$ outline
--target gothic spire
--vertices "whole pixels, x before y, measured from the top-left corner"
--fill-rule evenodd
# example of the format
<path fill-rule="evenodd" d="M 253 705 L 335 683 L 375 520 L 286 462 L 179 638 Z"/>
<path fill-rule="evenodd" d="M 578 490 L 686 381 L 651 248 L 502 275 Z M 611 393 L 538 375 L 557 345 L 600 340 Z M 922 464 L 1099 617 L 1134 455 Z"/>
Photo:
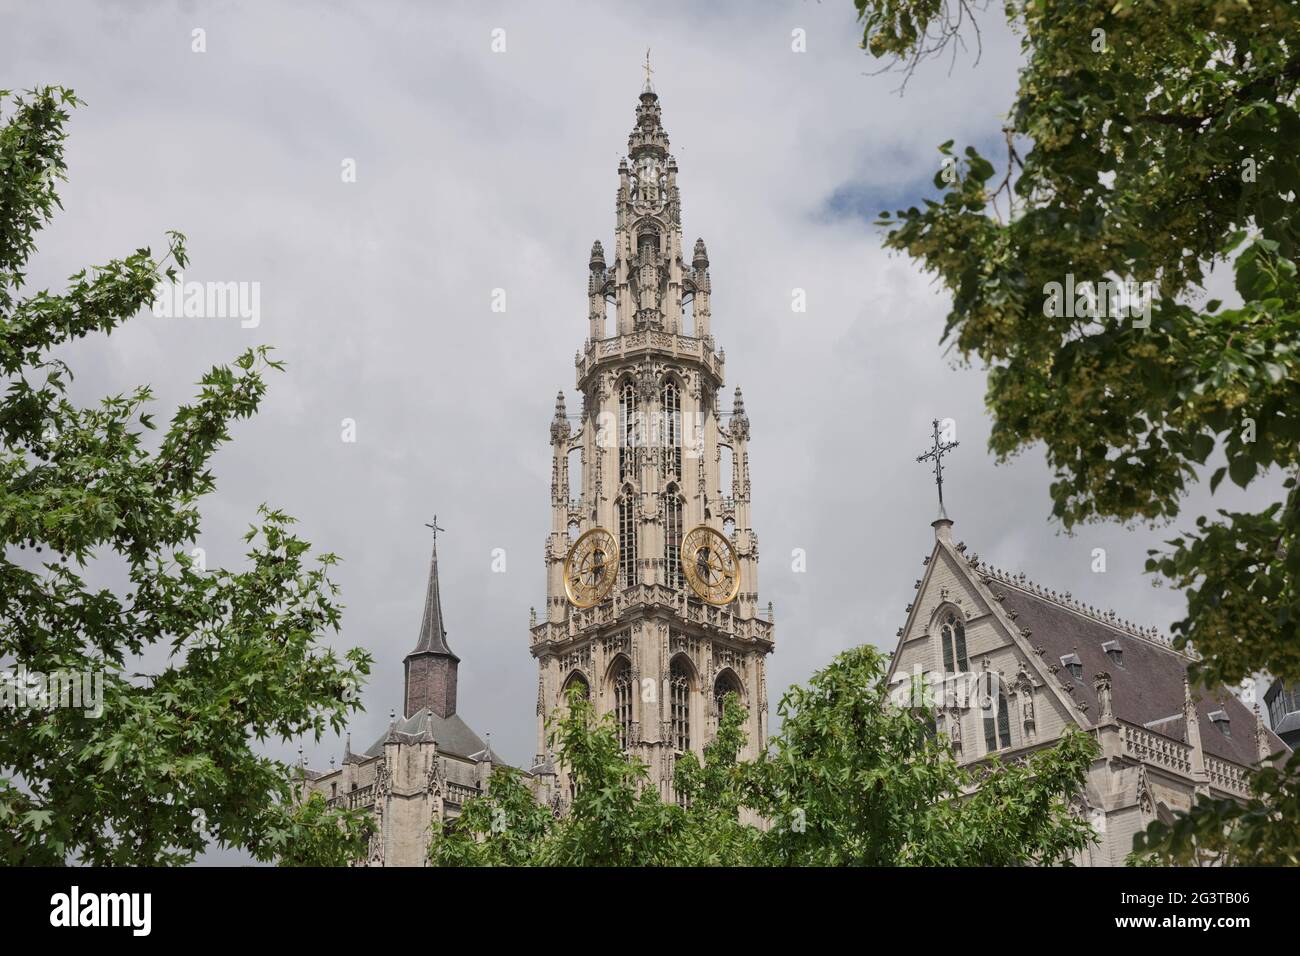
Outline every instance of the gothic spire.
<path fill-rule="evenodd" d="M 434 532 L 431 559 L 422 621 L 417 644 L 409 656 L 426 653 L 443 654 L 459 660 L 447 644 L 440 599 L 436 537 L 438 531 L 436 518 L 431 526 Z"/>
<path fill-rule="evenodd" d="M 436 520 L 430 525 L 434 537 L 424 610 L 417 645 L 404 659 L 405 680 L 404 719 L 426 709 L 445 719 L 456 712 L 458 658 L 450 649 L 447 643 L 441 608 L 436 545 L 436 536 L 439 529 Z"/>

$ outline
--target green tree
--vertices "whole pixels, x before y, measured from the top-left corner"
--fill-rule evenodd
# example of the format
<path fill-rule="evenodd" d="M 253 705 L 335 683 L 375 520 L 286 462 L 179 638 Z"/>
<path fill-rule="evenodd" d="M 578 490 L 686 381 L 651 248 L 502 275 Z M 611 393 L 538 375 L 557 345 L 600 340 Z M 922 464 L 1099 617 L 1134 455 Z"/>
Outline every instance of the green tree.
<path fill-rule="evenodd" d="M 667 866 L 679 861 L 674 856 L 674 838 L 685 826 L 682 808 L 661 800 L 643 762 L 624 753 L 612 713 L 596 716 L 590 702 L 573 690 L 570 695 L 567 710 L 556 717 L 547 742 L 559 756 L 573 783 L 574 795 L 563 825 L 557 827 L 547 848 L 546 860 L 552 865 L 579 866 Z"/>
<path fill-rule="evenodd" d="M 1179 518 L 1182 497 L 1216 452 L 1227 459 L 1209 478 L 1211 490 L 1227 477 L 1240 486 L 1283 478 L 1281 499 L 1254 513 L 1221 511 L 1174 536 L 1146 565 L 1188 592 L 1187 615 L 1174 626 L 1176 641 L 1201 653 L 1198 680 L 1231 684 L 1260 670 L 1300 680 L 1300 508 L 1295 481 L 1300 445 L 1300 299 L 1296 276 L 1297 233 L 1293 197 L 1300 189 L 1300 120 L 1295 99 L 1300 76 L 1300 6 L 1293 0 L 1085 0 L 1006 3 L 1006 15 L 1021 37 L 1024 62 L 1007 126 L 1003 171 L 970 146 L 960 161 L 946 142 L 934 183 L 942 196 L 882 219 L 889 248 L 906 252 L 941 280 L 953 297 L 944 336 L 964 359 L 987 366 L 992 449 L 1001 460 L 1042 441 L 1052 471 L 1053 514 L 1067 529 L 1091 520 L 1162 523 Z M 856 0 L 868 52 L 909 68 L 954 40 L 970 5 L 926 0 Z M 1052 303 L 1049 289 L 1074 283 L 1131 280 L 1159 289 L 1148 319 L 1101 313 L 1084 302 Z M 1198 301 L 1209 267 L 1231 261 L 1240 306 Z"/>
<path fill-rule="evenodd" d="M 487 795 L 470 801 L 449 833 L 434 832 L 429 858 L 437 865 L 654 866 L 733 865 L 744 863 L 758 831 L 740 824 L 736 756 L 745 739 L 740 729 L 745 713 L 732 701 L 717 739 L 707 747 L 703 764 L 690 754 L 679 761 L 679 787 L 692 798 L 690 808 L 662 801 L 649 778 L 644 764 L 624 753 L 612 715 L 596 716 L 590 702 L 573 692 L 566 711 L 555 715 L 547 742 L 558 752 L 576 792 L 566 813 L 558 819 L 535 802 L 531 792 L 509 768 L 494 768 Z"/>
<path fill-rule="evenodd" d="M 559 820 L 533 802 L 530 791 L 511 772 L 497 770 L 488 795 L 469 802 L 451 834 L 435 834 L 429 858 L 441 865 L 662 866 L 813 865 L 1001 865 L 1061 861 L 1093 839 L 1089 825 L 1069 812 L 1066 799 L 1079 790 L 1097 745 L 1080 732 L 1016 765 L 991 764 L 977 773 L 959 769 L 945 739 L 932 734 L 915 712 L 892 705 L 885 690 L 883 659 L 873 647 L 850 650 L 812 678 L 807 688 L 793 688 L 780 704 L 785 723 L 770 752 L 743 762 L 745 712 L 729 694 L 717 736 L 705 749 L 703 762 L 690 753 L 678 759 L 674 781 L 680 804 L 663 803 L 641 764 L 624 754 L 610 714 L 597 720 L 588 701 L 573 696 L 567 713 L 556 718 L 551 739 L 574 782 L 577 795 Z M 773 824 L 765 830 L 756 825 L 760 814 Z"/>
<path fill-rule="evenodd" d="M 308 793 L 295 806 L 287 821 L 288 826 L 276 833 L 271 842 L 277 850 L 277 865 L 291 867 L 344 867 L 366 858 L 370 839 L 377 829 L 374 817 L 367 809 L 339 810 L 331 809 L 322 793 Z"/>
<path fill-rule="evenodd" d="M 429 861 L 438 866 L 525 866 L 542 865 L 546 844 L 555 823 L 551 810 L 539 804 L 517 770 L 504 766 L 494 766 L 490 775 L 487 795 L 473 798 L 466 802 L 453 827 L 445 831 L 435 824 L 429 851 Z"/>
<path fill-rule="evenodd" d="M 46 88 L 15 96 L 0 92 L 0 202 L 0 436 L 0 657 L 8 672 L 8 696 L 31 674 L 102 674 L 102 714 L 73 707 L 5 709 L 0 734 L 0 860 L 10 863 L 167 864 L 189 862 L 210 844 L 245 849 L 261 860 L 275 859 L 303 825 L 288 767 L 255 751 L 252 742 L 337 730 L 359 705 L 356 690 L 371 666 L 369 655 L 354 649 L 342 659 L 320 645 L 322 636 L 340 625 L 335 586 L 326 574 L 335 557 L 325 553 L 309 564 L 309 544 L 292 534 L 292 518 L 264 506 L 249 533 L 246 570 L 201 569 L 188 553 L 200 534 L 199 501 L 216 486 L 207 462 L 228 437 L 231 422 L 253 416 L 265 391 L 262 371 L 283 367 L 261 347 L 203 375 L 195 402 L 181 406 L 157 438 L 147 386 L 82 409 L 65 397 L 73 372 L 57 354 L 60 346 L 93 333 L 108 334 L 152 302 L 156 285 L 186 263 L 184 238 L 172 233 L 167 256 L 156 262 L 148 248 L 72 276 L 62 294 L 41 291 L 20 297 L 36 233 L 51 219 L 65 171 L 63 152 L 69 109 L 80 104 L 70 90 Z M 112 567 L 130 582 L 123 588 L 93 587 L 81 576 L 91 566 Z M 133 673 L 149 649 L 166 660 L 147 675 Z M 337 815 L 341 840 L 349 833 L 345 816 Z M 308 806 L 318 824 L 330 817 Z"/>
<path fill-rule="evenodd" d="M 1150 553 L 1147 567 L 1187 593 L 1187 614 L 1174 627 L 1176 643 L 1202 655 L 1192 677 L 1207 684 L 1232 684 L 1259 671 L 1300 681 L 1300 507 L 1296 478 L 1300 455 L 1300 291 L 1297 275 L 1300 115 L 1300 5 L 1294 0 L 1086 0 L 1007 2 L 1005 15 L 1021 37 L 1024 62 L 1006 128 L 1005 168 L 1000 172 L 971 146 L 960 161 L 945 142 L 935 184 L 942 196 L 882 219 L 888 248 L 904 251 L 940 278 L 953 297 L 944 336 L 964 359 L 987 366 L 992 449 L 1002 460 L 1041 440 L 1053 471 L 1053 515 L 1068 528 L 1092 520 L 1162 523 L 1178 519 L 1183 495 L 1217 452 L 1227 461 L 1208 478 L 1212 493 L 1226 476 L 1243 488 L 1282 477 L 1280 498 L 1255 512 L 1217 510 Z M 1256 859 L 1249 848 L 1277 848 L 1278 860 L 1295 851 L 1294 792 L 1274 771 L 1263 771 L 1256 799 L 1244 810 L 1231 801 L 1203 802 L 1171 828 L 1152 825 L 1144 859 L 1186 860 L 1194 837 L 1232 862 Z M 967 0 L 855 0 L 869 53 L 906 70 L 955 41 L 973 11 Z M 1077 282 L 1127 279 L 1154 284 L 1160 295 L 1142 320 L 1050 305 L 1048 290 L 1069 275 Z M 1239 306 L 1199 300 L 1209 268 L 1231 262 Z M 1267 810 L 1270 799 L 1291 811 Z"/>
<path fill-rule="evenodd" d="M 716 736 L 705 746 L 703 763 L 691 752 L 683 754 L 676 762 L 674 786 L 685 808 L 686 825 L 678 842 L 685 866 L 726 866 L 762 864 L 762 832 L 754 825 L 752 764 L 742 761 L 740 755 L 747 741 L 744 726 L 748 713 L 734 692 L 729 692 L 723 699 L 723 712 Z"/>
<path fill-rule="evenodd" d="M 973 769 L 958 766 L 945 735 L 933 731 L 933 712 L 923 705 L 913 710 L 895 705 L 884 682 L 885 661 L 878 650 L 868 645 L 844 652 L 802 687 L 793 687 L 778 705 L 783 724 L 771 751 L 752 765 L 754 805 L 773 825 L 763 837 L 762 856 L 766 862 L 782 865 L 851 866 L 993 866 L 1062 862 L 1094 838 L 1090 825 L 1069 811 L 1068 798 L 1080 790 L 1098 745 L 1080 731 L 1067 733 L 1055 747 L 1034 752 L 1023 763 L 1005 764 L 995 758 L 987 766 Z"/>

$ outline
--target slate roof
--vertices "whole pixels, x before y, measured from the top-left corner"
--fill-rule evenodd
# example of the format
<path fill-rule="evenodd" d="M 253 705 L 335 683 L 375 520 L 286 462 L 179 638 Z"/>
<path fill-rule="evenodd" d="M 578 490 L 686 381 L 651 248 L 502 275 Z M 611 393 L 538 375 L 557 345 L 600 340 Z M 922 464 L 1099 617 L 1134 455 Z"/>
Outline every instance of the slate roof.
<path fill-rule="evenodd" d="M 383 755 L 385 742 L 394 734 L 405 743 L 430 738 L 436 742 L 441 752 L 472 759 L 478 759 L 488 747 L 485 743 L 457 714 L 444 718 L 426 708 L 409 717 L 397 720 L 365 753 L 369 758 Z M 493 754 L 493 762 L 505 763 Z"/>
<path fill-rule="evenodd" d="M 1029 630 L 1028 644 L 1043 648 L 1043 661 L 1061 666 L 1055 677 L 1073 688 L 1073 699 L 1088 703 L 1088 716 L 1094 719 L 1101 713 L 1093 682 L 1095 674 L 1105 671 L 1111 678 L 1112 704 L 1115 717 L 1187 743 L 1184 716 L 1184 678 L 1190 658 L 1155 639 L 1143 636 L 997 578 L 987 585 L 994 595 L 1005 595 L 1001 606 L 1015 614 L 1014 626 Z M 1211 690 L 1192 688 L 1192 696 L 1196 703 L 1203 749 L 1209 754 L 1247 766 L 1257 764 L 1256 717 L 1231 691 L 1221 687 Z M 1082 680 L 1075 680 L 1060 659 L 1073 654 L 1082 662 Z M 1222 732 L 1209 718 L 1209 714 L 1220 709 L 1229 716 L 1229 735 Z M 1102 648 L 1110 641 L 1120 644 L 1123 667 L 1116 664 Z M 1266 729 L 1273 752 L 1289 751 L 1280 738 Z"/>
<path fill-rule="evenodd" d="M 448 647 L 441 606 L 435 531 L 433 542 L 431 561 L 426 591 L 426 597 L 420 630 L 416 646 L 407 657 L 422 654 L 435 654 L 444 655 L 456 661 L 460 660 Z"/>

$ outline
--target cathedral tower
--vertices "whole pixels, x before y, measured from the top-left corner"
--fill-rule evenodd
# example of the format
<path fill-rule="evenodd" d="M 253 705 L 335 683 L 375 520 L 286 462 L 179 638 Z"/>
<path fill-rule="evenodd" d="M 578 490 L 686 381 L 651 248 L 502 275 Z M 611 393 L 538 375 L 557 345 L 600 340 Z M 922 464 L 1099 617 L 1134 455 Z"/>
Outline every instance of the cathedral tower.
<path fill-rule="evenodd" d="M 553 455 L 552 520 L 546 543 L 547 599 L 545 618 L 531 627 L 531 652 L 538 662 L 538 765 L 549 767 L 545 723 L 573 685 L 591 697 L 599 713 L 614 713 L 626 749 L 646 762 L 664 798 L 671 799 L 674 756 L 687 750 L 699 753 L 716 732 L 720 700 L 733 690 L 747 709 L 747 756 L 754 756 L 767 734 L 766 657 L 773 649 L 773 621 L 758 615 L 758 542 L 750 522 L 749 425 L 739 387 L 728 411 L 722 408 L 724 359 L 711 334 L 709 257 L 702 239 L 695 242 L 689 260 L 685 259 L 676 164 L 648 72 L 625 157 L 619 164 L 614 240 L 608 256 L 598 240 L 592 247 L 588 271 L 589 335 L 575 360 L 581 412 L 571 418 L 561 391 L 550 430 Z M 559 792 L 568 792 L 561 760 Z"/>

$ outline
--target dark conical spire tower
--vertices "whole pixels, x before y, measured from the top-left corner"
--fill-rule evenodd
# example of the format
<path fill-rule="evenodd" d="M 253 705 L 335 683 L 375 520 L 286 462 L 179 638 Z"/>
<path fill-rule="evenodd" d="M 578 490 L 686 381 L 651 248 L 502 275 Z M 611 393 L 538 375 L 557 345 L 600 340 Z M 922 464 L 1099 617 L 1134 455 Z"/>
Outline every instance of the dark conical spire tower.
<path fill-rule="evenodd" d="M 427 708 L 442 717 L 450 717 L 456 710 L 457 674 L 459 659 L 448 647 L 441 606 L 436 543 L 437 523 L 436 517 L 432 525 L 434 537 L 422 622 L 416 646 L 405 658 L 405 679 L 404 716 L 409 717 Z"/>

